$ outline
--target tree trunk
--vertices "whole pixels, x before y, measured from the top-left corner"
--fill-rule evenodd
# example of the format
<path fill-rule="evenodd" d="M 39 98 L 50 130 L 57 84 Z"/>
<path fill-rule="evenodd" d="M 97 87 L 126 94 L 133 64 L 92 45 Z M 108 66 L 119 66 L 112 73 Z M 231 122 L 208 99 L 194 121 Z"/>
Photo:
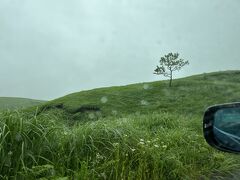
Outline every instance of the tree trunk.
<path fill-rule="evenodd" d="M 170 78 L 169 87 L 172 87 L 172 72 L 171 70 Z"/>

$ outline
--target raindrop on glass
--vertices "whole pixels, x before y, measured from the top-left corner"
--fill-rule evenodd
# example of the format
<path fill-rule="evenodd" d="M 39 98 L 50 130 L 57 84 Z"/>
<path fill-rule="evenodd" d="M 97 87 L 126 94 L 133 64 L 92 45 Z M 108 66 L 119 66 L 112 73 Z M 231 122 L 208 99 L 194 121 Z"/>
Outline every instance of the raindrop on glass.
<path fill-rule="evenodd" d="M 96 116 L 99 117 L 103 116 L 102 115 L 102 114 L 99 110 L 97 113 L 96 111 Z"/>
<path fill-rule="evenodd" d="M 117 111 L 116 110 L 112 110 L 112 113 L 113 115 L 117 115 Z"/>
<path fill-rule="evenodd" d="M 17 142 L 22 141 L 22 137 L 20 133 L 17 133 L 15 137 L 16 141 L 19 141 Z"/>
<path fill-rule="evenodd" d="M 90 119 L 94 119 L 95 118 L 95 114 L 93 113 L 91 113 L 88 115 Z"/>
<path fill-rule="evenodd" d="M 141 105 L 149 105 L 149 103 L 147 101 L 143 100 L 141 100 Z"/>
<path fill-rule="evenodd" d="M 138 110 L 135 114 L 138 116 L 141 114 Z"/>
<path fill-rule="evenodd" d="M 148 88 L 149 90 L 149 85 L 148 84 L 144 84 L 143 87 L 143 89 L 147 90 Z"/>
<path fill-rule="evenodd" d="M 106 103 L 108 100 L 108 98 L 104 96 L 104 97 L 101 98 L 101 102 L 104 103 Z"/>

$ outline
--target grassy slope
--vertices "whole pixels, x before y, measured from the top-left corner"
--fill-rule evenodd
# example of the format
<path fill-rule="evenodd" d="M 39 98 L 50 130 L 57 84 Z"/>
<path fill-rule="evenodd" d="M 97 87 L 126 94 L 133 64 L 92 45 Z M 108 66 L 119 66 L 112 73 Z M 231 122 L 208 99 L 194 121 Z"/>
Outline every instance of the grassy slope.
<path fill-rule="evenodd" d="M 230 174 L 233 170 L 240 168 L 240 161 L 238 156 L 220 152 L 208 146 L 202 135 L 202 113 L 207 106 L 214 104 L 235 101 L 239 101 L 240 95 L 240 71 L 228 71 L 201 75 L 175 80 L 173 89 L 168 88 L 166 81 L 138 84 L 121 87 L 104 88 L 76 93 L 63 97 L 47 103 L 41 107 L 50 107 L 57 106 L 60 108 L 47 111 L 37 116 L 18 113 L 0 113 L 0 129 L 1 133 L 0 140 L 0 178 L 13 177 L 17 179 L 30 179 L 58 177 L 81 179 L 187 179 L 202 179 Z M 65 123 L 73 115 L 75 110 L 82 106 L 100 107 L 101 112 L 88 111 L 84 117 L 87 121 L 76 123 L 73 127 Z M 94 120 L 99 113 L 108 117 Z M 75 117 L 75 120 L 82 120 L 81 115 Z M 62 103 L 63 107 L 58 105 Z"/>
<path fill-rule="evenodd" d="M 214 104 L 230 102 L 240 101 L 240 71 L 228 71 L 222 72 L 198 75 L 190 77 L 174 80 L 172 89 L 168 87 L 168 81 L 164 81 L 156 82 L 135 84 L 126 86 L 105 88 L 96 89 L 88 91 L 84 91 L 68 95 L 50 102 L 45 105 L 50 106 L 55 106 L 63 103 L 63 110 L 70 112 L 72 112 L 83 106 L 90 106 L 99 107 L 104 115 L 119 114 L 126 114 L 138 112 L 145 113 L 164 110 L 170 112 L 174 112 L 192 114 L 202 114 L 207 107 Z M 104 100 L 107 99 L 106 103 L 100 100 Z"/>
<path fill-rule="evenodd" d="M 0 110 L 12 109 L 27 108 L 33 106 L 39 105 L 45 102 L 45 101 L 29 99 L 24 98 L 8 97 L 0 97 Z"/>

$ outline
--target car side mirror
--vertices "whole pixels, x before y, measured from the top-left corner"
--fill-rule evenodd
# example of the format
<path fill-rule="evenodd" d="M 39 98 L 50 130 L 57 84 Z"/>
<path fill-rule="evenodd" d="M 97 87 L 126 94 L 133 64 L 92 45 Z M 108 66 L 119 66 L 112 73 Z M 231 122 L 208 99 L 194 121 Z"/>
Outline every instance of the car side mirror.
<path fill-rule="evenodd" d="M 233 104 L 214 105 L 216 106 L 209 107 L 206 111 L 204 115 L 203 124 L 203 128 L 204 136 L 208 144 L 209 144 L 213 147 L 222 151 L 237 153 L 240 153 L 240 103 L 231 103 Z"/>

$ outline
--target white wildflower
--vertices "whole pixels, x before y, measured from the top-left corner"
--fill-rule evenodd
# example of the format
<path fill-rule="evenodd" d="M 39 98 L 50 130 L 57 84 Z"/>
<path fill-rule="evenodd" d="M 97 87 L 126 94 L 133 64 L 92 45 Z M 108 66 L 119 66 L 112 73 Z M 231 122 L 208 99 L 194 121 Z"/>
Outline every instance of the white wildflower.
<path fill-rule="evenodd" d="M 132 148 L 131 147 L 131 151 L 133 152 L 137 149 Z"/>
<path fill-rule="evenodd" d="M 96 155 L 96 159 L 100 160 L 104 159 L 104 157 L 98 153 Z"/>
<path fill-rule="evenodd" d="M 144 145 L 145 143 L 142 141 L 139 142 L 140 145 Z"/>

